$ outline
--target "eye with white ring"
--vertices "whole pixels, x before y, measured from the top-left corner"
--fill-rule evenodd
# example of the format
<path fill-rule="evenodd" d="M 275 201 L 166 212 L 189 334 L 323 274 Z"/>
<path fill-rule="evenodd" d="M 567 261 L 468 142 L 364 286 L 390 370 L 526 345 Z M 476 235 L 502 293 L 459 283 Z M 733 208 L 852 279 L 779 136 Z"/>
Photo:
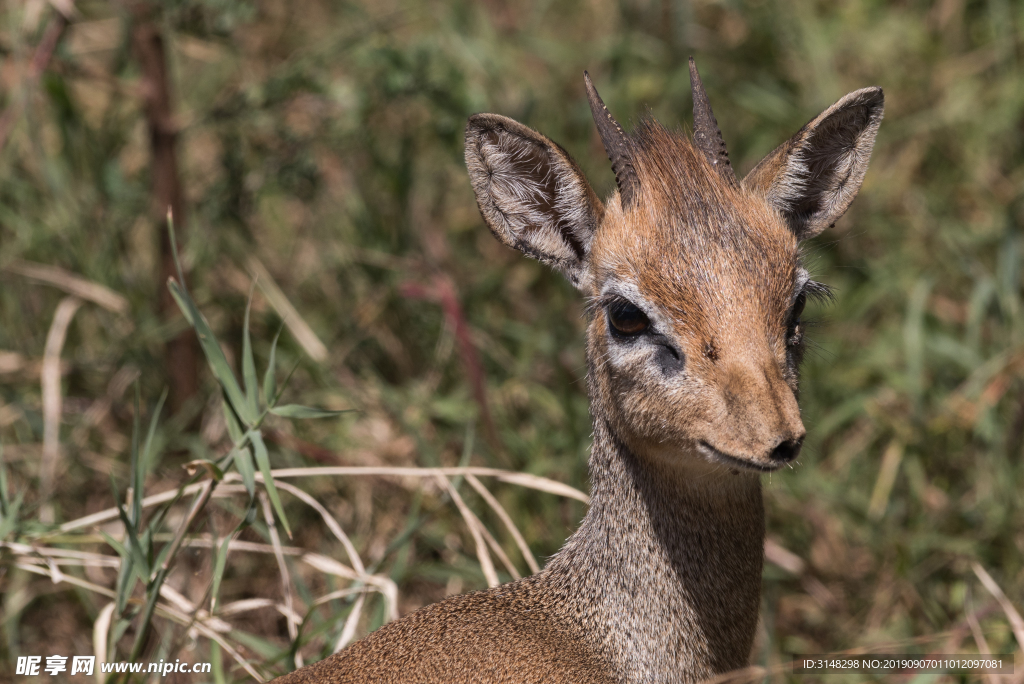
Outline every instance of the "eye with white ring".
<path fill-rule="evenodd" d="M 618 299 L 607 305 L 607 316 L 610 329 L 616 335 L 629 338 L 636 337 L 648 331 L 651 326 L 650 320 L 646 314 L 628 300 Z"/>

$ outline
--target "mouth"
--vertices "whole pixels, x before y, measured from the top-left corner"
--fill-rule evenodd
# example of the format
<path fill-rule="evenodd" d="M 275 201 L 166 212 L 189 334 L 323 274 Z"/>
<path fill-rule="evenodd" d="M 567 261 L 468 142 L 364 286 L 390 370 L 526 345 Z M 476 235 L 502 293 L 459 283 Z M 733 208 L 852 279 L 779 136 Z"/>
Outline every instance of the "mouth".
<path fill-rule="evenodd" d="M 709 461 L 731 467 L 753 472 L 763 473 L 774 472 L 789 462 L 789 460 L 761 463 L 730 455 L 719 450 L 704 441 L 699 441 L 697 445 L 697 451 Z"/>

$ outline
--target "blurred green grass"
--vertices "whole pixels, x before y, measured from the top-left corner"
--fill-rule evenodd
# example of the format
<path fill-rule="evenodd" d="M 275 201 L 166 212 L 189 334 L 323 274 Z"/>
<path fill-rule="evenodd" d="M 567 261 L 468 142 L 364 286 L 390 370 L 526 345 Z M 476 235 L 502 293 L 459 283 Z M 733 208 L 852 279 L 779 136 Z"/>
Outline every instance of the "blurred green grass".
<path fill-rule="evenodd" d="M 800 575 L 767 565 L 758 663 L 776 663 L 795 652 L 827 652 L 891 642 L 903 650 L 977 650 L 966 614 L 974 611 L 994 652 L 1018 649 L 1005 617 L 970 568 L 980 562 L 1018 606 L 1024 598 L 1024 517 L 1019 494 L 1024 446 L 1024 326 L 1022 304 L 1024 197 L 1024 4 L 1007 0 L 908 2 L 721 1 L 452 2 L 260 2 L 178 0 L 163 4 L 159 21 L 168 46 L 187 211 L 184 257 L 194 298 L 237 365 L 253 259 L 259 261 L 329 352 L 317 363 L 286 330 L 276 353 L 280 367 L 298 366 L 287 392 L 301 403 L 360 410 L 335 422 L 272 422 L 274 467 L 326 464 L 414 466 L 488 465 L 545 475 L 585 490 L 589 438 L 580 301 L 560 277 L 496 244 L 479 218 L 461 159 L 465 117 L 480 110 L 503 113 L 546 133 L 576 157 L 600 194 L 612 189 L 612 177 L 583 96 L 582 71 L 587 68 L 618 119 L 633 122 L 650 109 L 666 125 L 689 125 L 687 55 L 695 54 L 736 166 L 741 173 L 843 93 L 872 84 L 886 89 L 887 110 L 864 187 L 848 215 L 806 250 L 813 273 L 836 289 L 836 304 L 820 310 L 801 385 L 809 441 L 799 467 L 766 480 L 769 536 L 805 561 Z M 144 403 L 152 408 L 168 383 L 162 344 L 188 325 L 157 316 L 160 230 L 150 192 L 149 143 L 141 106 L 139 69 L 128 46 L 129 16 L 117 3 L 81 2 L 37 87 L 26 87 L 26 66 L 53 10 L 32 21 L 33 3 L 5 5 L 0 14 L 0 107 L 17 116 L 0 158 L 0 429 L 10 490 L 25 496 L 18 535 L 40 534 L 46 504 L 59 523 L 111 506 L 110 476 L 126 484 L 134 409 L 123 378 L 138 375 Z M 366 559 L 398 584 L 402 613 L 456 591 L 485 586 L 469 537 L 444 497 L 397 480 L 333 480 L 302 485 L 336 515 Z M 7 563 L 0 578 L 4 617 L 0 661 L 52 649 L 91 654 L 91 629 L 103 602 L 85 592 L 56 591 L 47 578 L 30 578 Z M 39 375 L 48 330 L 62 292 L 17 274 L 21 260 L 54 265 L 128 297 L 126 317 L 87 303 L 74 317 L 65 343 L 60 468 L 52 501 L 40 500 L 39 465 L 44 421 Z M 183 462 L 222 456 L 226 438 L 215 381 L 207 373 L 202 397 L 158 426 L 160 460 L 148 476 L 147 493 L 184 483 Z M 554 552 L 582 515 L 582 503 L 508 487 L 496 492 L 540 559 Z M 280 594 L 261 557 L 243 557 L 226 570 L 222 592 L 237 598 Z M 264 367 L 282 317 L 258 291 L 250 318 L 258 367 Z M 493 433 L 481 413 L 457 320 L 442 306 L 449 287 L 482 370 Z M 197 599 L 209 584 L 211 558 L 183 557 L 178 590 Z M 297 546 L 341 556 L 300 511 L 289 511 Z M 268 613 L 250 621 L 249 632 L 278 647 L 289 641 L 283 618 Z M 383 620 L 383 602 L 372 602 L 360 633 Z M 492 530 L 498 523 L 466 489 L 463 493 Z M 218 511 L 207 524 L 223 534 L 230 512 Z"/>

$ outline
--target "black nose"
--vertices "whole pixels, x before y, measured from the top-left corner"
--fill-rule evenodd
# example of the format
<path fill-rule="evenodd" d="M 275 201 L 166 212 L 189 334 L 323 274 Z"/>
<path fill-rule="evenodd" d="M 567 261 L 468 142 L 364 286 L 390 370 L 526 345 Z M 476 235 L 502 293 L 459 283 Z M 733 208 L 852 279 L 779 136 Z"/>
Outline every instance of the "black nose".
<path fill-rule="evenodd" d="M 798 456 L 803 442 L 803 438 L 800 439 L 784 441 L 777 445 L 769 455 L 769 459 L 776 462 L 785 463 L 793 460 Z"/>

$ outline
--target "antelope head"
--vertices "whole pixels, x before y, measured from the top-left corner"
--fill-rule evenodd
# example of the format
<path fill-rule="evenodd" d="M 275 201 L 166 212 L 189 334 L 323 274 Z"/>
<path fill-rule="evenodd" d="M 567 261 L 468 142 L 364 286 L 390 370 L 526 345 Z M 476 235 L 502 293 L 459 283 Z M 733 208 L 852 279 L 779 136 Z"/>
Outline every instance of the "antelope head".
<path fill-rule="evenodd" d="M 796 458 L 805 434 L 798 405 L 798 368 L 805 340 L 801 315 L 807 298 L 826 292 L 801 266 L 800 243 L 829 227 L 845 212 L 861 185 L 883 111 L 883 91 L 876 87 L 855 91 L 840 99 L 767 156 L 741 181 L 736 178 L 703 86 L 690 59 L 695 122 L 692 140 L 646 118 L 628 135 L 609 113 L 587 75 L 584 79 L 594 119 L 616 177 L 617 191 L 603 204 L 568 153 L 545 136 L 509 118 L 493 114 L 474 115 L 467 126 L 465 156 L 480 211 L 491 230 L 500 241 L 556 268 L 589 299 L 587 343 L 592 412 L 638 457 L 666 465 L 701 469 L 771 471 Z"/>

